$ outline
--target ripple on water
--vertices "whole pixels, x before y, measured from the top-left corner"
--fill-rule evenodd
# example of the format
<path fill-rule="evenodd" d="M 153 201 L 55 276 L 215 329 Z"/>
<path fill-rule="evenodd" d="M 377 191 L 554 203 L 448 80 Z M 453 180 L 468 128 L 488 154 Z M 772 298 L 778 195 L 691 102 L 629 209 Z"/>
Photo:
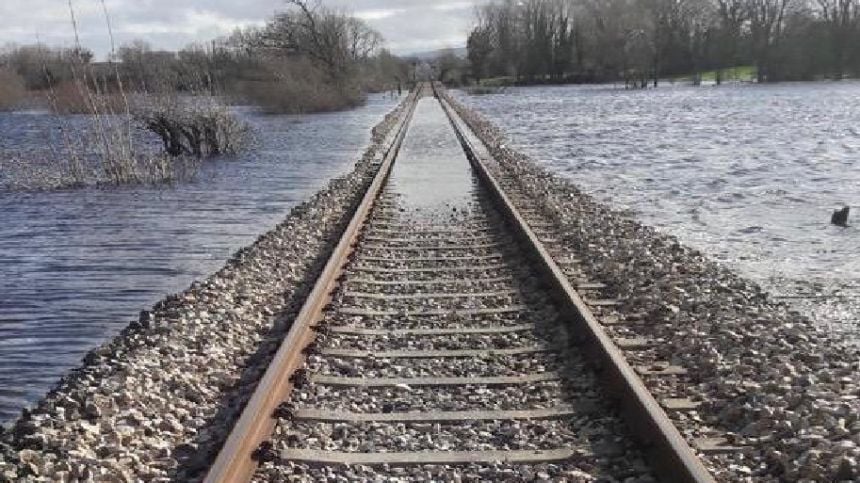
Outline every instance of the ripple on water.
<path fill-rule="evenodd" d="M 220 268 L 235 250 L 253 242 L 257 236 L 278 223 L 291 208 L 319 189 L 332 177 L 348 172 L 370 140 L 370 130 L 398 101 L 374 96 L 367 106 L 350 112 L 304 116 L 263 116 L 243 111 L 257 135 L 257 147 L 239 158 L 208 162 L 194 182 L 168 188 L 132 187 L 109 190 L 64 191 L 49 193 L 14 193 L 0 191 L 0 422 L 16 417 L 22 407 L 41 397 L 65 371 L 78 365 L 85 352 L 120 331 L 138 313 L 169 293 L 176 292 Z M 46 136 L 57 126 L 57 119 L 45 113 L 0 113 L 0 156 L 38 152 Z M 77 116 L 68 122 L 87 122 Z"/>
<path fill-rule="evenodd" d="M 589 86 L 514 88 L 501 95 L 471 97 L 461 94 L 461 99 L 483 112 L 510 135 L 514 145 L 558 172 L 570 176 L 585 189 L 618 207 L 633 209 L 639 218 L 730 264 L 836 332 L 849 333 L 860 341 L 860 228 L 860 158 L 860 136 L 855 126 L 860 125 L 860 82 L 838 83 L 797 83 L 767 86 L 725 86 L 718 88 L 667 87 L 645 92 Z M 831 211 L 844 204 L 855 205 L 855 226 L 844 229 L 829 225 Z"/>

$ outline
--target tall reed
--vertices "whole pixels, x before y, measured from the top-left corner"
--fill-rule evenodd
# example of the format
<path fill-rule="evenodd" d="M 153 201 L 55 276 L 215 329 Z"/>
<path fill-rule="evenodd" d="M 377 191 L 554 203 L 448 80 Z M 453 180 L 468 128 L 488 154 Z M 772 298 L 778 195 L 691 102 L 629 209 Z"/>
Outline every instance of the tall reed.
<path fill-rule="evenodd" d="M 210 87 L 196 90 L 206 94 L 182 96 L 168 89 L 132 94 L 127 91 L 122 72 L 115 61 L 116 47 L 109 11 L 105 0 L 100 0 L 111 48 L 107 71 L 98 69 L 83 56 L 74 1 L 66 0 L 74 38 L 73 55 L 67 60 L 71 80 L 55 83 L 46 59 L 42 58 L 42 68 L 46 79 L 48 103 L 58 122 L 61 146 L 50 158 L 29 160 L 15 159 L 2 161 L 5 176 L 0 181 L 11 186 L 32 189 L 46 189 L 135 184 L 169 183 L 195 177 L 204 157 L 235 153 L 243 144 L 249 130 L 213 92 L 211 80 L 199 78 L 195 85 Z M 148 146 L 145 136 L 137 127 L 147 129 L 161 137 L 165 146 L 164 153 Z M 85 115 L 84 127 L 80 124 L 81 118 L 69 117 L 69 113 Z M 201 72 L 190 72 L 192 76 L 201 76 Z"/>

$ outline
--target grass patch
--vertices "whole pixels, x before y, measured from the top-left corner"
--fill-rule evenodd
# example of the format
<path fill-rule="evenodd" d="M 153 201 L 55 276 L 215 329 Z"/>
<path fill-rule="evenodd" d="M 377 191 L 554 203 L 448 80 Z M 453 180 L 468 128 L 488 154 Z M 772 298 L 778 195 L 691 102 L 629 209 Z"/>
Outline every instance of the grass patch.
<path fill-rule="evenodd" d="M 729 82 L 734 81 L 749 82 L 755 81 L 757 77 L 757 68 L 754 66 L 737 66 L 732 68 L 722 69 L 722 82 Z M 709 70 L 701 73 L 701 80 L 704 82 L 716 82 L 718 70 Z M 693 74 L 683 75 L 672 79 L 677 82 L 693 82 Z"/>
<path fill-rule="evenodd" d="M 517 80 L 515 77 L 507 76 L 505 77 L 497 77 L 485 79 L 480 82 L 479 86 L 489 88 L 499 88 L 515 86 L 517 84 Z"/>
<path fill-rule="evenodd" d="M 497 86 L 477 85 L 464 88 L 464 91 L 468 94 L 474 96 L 486 95 L 499 94 L 506 92 L 507 88 L 502 86 Z"/>

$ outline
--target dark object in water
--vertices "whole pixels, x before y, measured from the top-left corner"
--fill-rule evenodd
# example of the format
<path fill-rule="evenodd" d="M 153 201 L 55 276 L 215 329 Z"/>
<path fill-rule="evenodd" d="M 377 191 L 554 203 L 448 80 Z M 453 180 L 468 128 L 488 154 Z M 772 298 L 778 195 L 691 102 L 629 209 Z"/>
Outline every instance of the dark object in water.
<path fill-rule="evenodd" d="M 850 211 L 850 207 L 845 206 L 843 209 L 835 211 L 832 216 L 831 223 L 838 226 L 845 227 L 848 225 L 848 220 Z"/>

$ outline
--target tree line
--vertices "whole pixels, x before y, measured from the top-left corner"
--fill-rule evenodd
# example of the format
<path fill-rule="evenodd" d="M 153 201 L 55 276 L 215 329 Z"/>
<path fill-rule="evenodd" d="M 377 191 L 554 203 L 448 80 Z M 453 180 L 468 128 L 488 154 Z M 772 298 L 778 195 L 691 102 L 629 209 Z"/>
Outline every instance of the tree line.
<path fill-rule="evenodd" d="M 360 20 L 345 12 L 327 8 L 315 0 L 287 0 L 285 9 L 273 17 L 262 27 L 236 31 L 231 35 L 204 43 L 192 44 L 176 52 L 153 49 L 147 42 L 139 40 L 123 45 L 112 52 L 107 62 L 95 62 L 93 52 L 85 47 L 53 48 L 42 45 L 12 46 L 0 50 L 0 77 L 8 87 L 6 97 L 50 91 L 59 102 L 59 111 L 74 112 L 84 104 L 76 78 L 86 70 L 89 88 L 98 92 L 109 93 L 121 91 L 147 94 L 168 93 L 211 94 L 233 98 L 239 102 L 255 103 L 273 112 L 305 112 L 340 109 L 360 104 L 366 92 L 396 89 L 409 81 L 410 65 L 383 49 L 383 37 Z"/>
<path fill-rule="evenodd" d="M 521 83 L 626 81 L 630 85 L 644 87 L 663 78 L 690 75 L 697 84 L 703 72 L 714 71 L 717 83 L 721 82 L 725 71 L 736 66 L 754 66 L 758 82 L 854 77 L 860 76 L 860 0 L 495 0 L 476 9 L 475 25 L 468 38 L 468 59 L 471 76 L 478 81 L 490 77 L 507 77 Z"/>

